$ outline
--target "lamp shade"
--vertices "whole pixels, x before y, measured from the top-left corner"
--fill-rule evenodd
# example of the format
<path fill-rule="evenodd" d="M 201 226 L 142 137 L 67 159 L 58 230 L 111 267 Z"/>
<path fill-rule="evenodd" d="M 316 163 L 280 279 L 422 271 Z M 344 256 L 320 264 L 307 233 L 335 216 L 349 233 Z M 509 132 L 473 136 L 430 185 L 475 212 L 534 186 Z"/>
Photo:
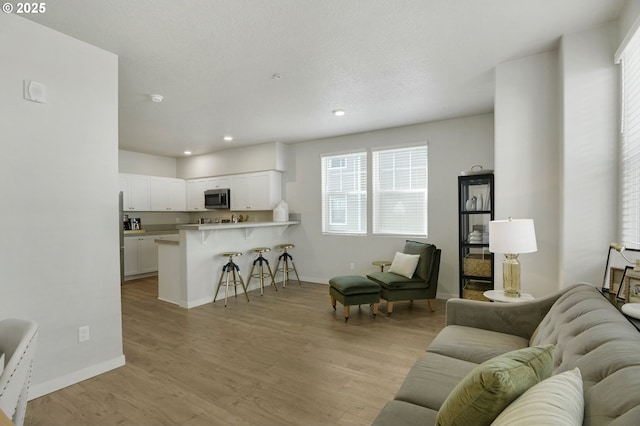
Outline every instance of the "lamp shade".
<path fill-rule="evenodd" d="M 506 253 L 515 254 L 537 252 L 537 246 L 533 219 L 509 219 L 505 220 L 490 221 L 489 226 L 489 251 L 496 253 Z"/>

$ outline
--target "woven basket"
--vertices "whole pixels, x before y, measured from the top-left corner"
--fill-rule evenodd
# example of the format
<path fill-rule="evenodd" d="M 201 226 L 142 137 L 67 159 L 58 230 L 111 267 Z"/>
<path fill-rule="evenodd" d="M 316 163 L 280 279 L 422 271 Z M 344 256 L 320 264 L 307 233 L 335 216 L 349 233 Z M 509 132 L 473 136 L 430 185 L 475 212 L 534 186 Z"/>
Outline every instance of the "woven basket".
<path fill-rule="evenodd" d="M 491 277 L 491 257 L 488 255 L 484 256 L 479 254 L 470 254 L 465 257 L 463 262 L 464 274 L 467 275 L 482 277 Z"/>
<path fill-rule="evenodd" d="M 489 301 L 489 299 L 485 298 L 483 294 L 486 291 L 491 289 L 491 284 L 489 283 L 474 281 L 470 281 L 463 287 L 463 298 L 468 299 L 480 301 Z"/>

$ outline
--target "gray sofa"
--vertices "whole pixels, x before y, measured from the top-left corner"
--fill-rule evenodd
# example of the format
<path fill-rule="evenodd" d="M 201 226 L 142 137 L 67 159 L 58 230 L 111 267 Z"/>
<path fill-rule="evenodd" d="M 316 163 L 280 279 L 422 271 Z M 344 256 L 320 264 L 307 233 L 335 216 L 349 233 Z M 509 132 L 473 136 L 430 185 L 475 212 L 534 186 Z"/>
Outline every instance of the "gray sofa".
<path fill-rule="evenodd" d="M 438 334 L 429 347 L 425 356 L 416 362 L 406 377 L 394 399 L 387 403 L 373 424 L 377 426 L 388 425 L 434 425 L 439 409 L 453 388 L 477 365 L 500 354 L 530 346 L 555 344 L 554 375 L 578 367 L 582 373 L 585 402 L 583 425 L 640 425 L 640 332 L 593 286 L 580 284 L 530 302 L 511 304 L 482 302 L 452 298 L 447 304 L 447 326 Z"/>

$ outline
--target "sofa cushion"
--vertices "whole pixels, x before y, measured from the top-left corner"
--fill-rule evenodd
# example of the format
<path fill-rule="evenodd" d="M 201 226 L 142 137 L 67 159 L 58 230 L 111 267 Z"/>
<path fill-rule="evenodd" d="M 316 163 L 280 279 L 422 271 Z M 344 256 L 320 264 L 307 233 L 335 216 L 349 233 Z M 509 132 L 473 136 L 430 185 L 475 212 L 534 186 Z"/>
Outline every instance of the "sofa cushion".
<path fill-rule="evenodd" d="M 438 410 L 456 385 L 477 366 L 477 364 L 437 354 L 428 352 L 424 357 L 416 362 L 404 380 L 397 394 L 395 399 L 420 405 L 431 409 Z"/>
<path fill-rule="evenodd" d="M 437 411 L 402 401 L 392 400 L 386 404 L 372 424 L 372 426 L 392 425 L 395 426 L 415 426 L 434 425 L 436 420 Z"/>
<path fill-rule="evenodd" d="M 493 422 L 491 426 L 524 425 L 552 425 L 575 426 L 582 425 L 584 409 L 583 386 L 580 370 L 576 368 L 546 379 L 529 389 L 505 409 Z"/>
<path fill-rule="evenodd" d="M 375 272 L 367 275 L 367 278 L 374 281 L 383 287 L 391 289 L 422 289 L 426 288 L 425 281 L 418 279 L 409 279 L 403 276 L 390 272 Z"/>
<path fill-rule="evenodd" d="M 487 330 L 470 327 L 454 325 L 448 325 L 436 336 L 427 351 L 479 364 L 501 354 L 530 346 L 528 340 L 521 337 Z"/>
<path fill-rule="evenodd" d="M 416 254 L 421 256 L 415 271 L 413 278 L 425 281 L 429 281 L 433 269 L 435 265 L 436 259 L 435 252 L 436 254 L 436 246 L 426 243 L 408 240 L 406 240 L 403 252 L 406 254 Z"/>
<path fill-rule="evenodd" d="M 616 308 L 592 286 L 581 285 L 569 289 L 555 302 L 532 336 L 530 344 L 534 345 L 551 343 L 556 345 L 558 349 L 555 356 L 555 373 L 563 372 L 577 367 L 581 372 L 584 386 L 585 404 L 585 424 L 606 424 L 614 420 L 619 424 L 639 424 L 640 412 L 640 343 L 640 334 Z"/>
<path fill-rule="evenodd" d="M 553 366 L 554 345 L 547 345 L 521 349 L 504 354 L 483 363 L 472 370 L 453 390 L 444 402 L 438 413 L 436 424 L 440 426 L 451 425 L 488 425 L 511 403 L 529 388 L 550 376 Z"/>
<path fill-rule="evenodd" d="M 405 277 L 411 279 L 413 276 L 420 258 L 420 256 L 418 255 L 407 254 L 399 252 L 396 252 L 388 271 Z"/>

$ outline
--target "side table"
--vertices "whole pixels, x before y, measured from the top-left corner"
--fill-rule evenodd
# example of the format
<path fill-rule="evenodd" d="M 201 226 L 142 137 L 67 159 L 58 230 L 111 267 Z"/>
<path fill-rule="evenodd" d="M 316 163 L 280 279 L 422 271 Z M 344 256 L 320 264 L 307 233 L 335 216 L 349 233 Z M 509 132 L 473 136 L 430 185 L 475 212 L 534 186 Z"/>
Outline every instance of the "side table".
<path fill-rule="evenodd" d="M 521 293 L 519 297 L 510 297 L 506 296 L 503 290 L 488 290 L 483 293 L 484 297 L 488 299 L 493 302 L 513 303 L 517 303 L 522 302 L 531 301 L 535 299 L 531 294 L 525 293 Z"/>
<path fill-rule="evenodd" d="M 388 261 L 374 261 L 373 260 L 372 265 L 381 267 L 380 268 L 381 272 L 384 272 L 384 267 L 387 266 L 391 265 L 392 262 Z"/>

